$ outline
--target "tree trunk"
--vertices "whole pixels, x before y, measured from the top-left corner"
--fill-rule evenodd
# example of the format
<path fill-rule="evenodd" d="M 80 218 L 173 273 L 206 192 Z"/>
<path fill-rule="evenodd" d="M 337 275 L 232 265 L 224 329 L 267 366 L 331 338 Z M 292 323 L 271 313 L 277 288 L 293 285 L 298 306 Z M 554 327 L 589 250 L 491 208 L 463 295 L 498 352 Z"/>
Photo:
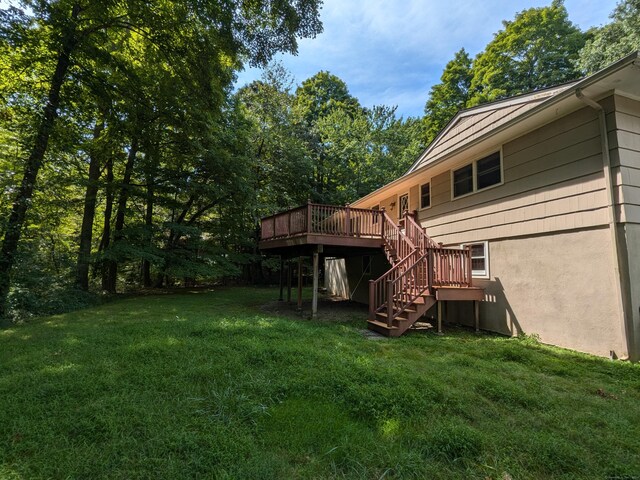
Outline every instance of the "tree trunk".
<path fill-rule="evenodd" d="M 77 21 L 80 10 L 79 4 L 74 4 L 72 10 L 69 24 L 63 35 L 56 62 L 56 67 L 52 76 L 46 104 L 43 109 L 41 119 L 30 154 L 26 162 L 22 182 L 18 189 L 6 227 L 5 234 L 0 251 L 0 325 L 5 326 L 9 324 L 6 318 L 7 300 L 10 287 L 10 276 L 21 235 L 23 226 L 36 182 L 48 145 L 49 138 L 52 131 L 60 102 L 60 91 L 66 77 L 71 61 L 70 57 L 77 44 Z"/>
<path fill-rule="evenodd" d="M 138 149 L 138 139 L 134 137 L 131 144 L 123 177 L 122 184 L 118 197 L 117 209 L 114 230 L 114 245 L 121 241 L 122 234 L 126 213 L 126 204 L 129 196 L 131 179 L 133 173 L 133 169 Z M 107 281 L 106 290 L 110 293 L 116 293 L 118 261 L 111 259 L 107 261 Z"/>
<path fill-rule="evenodd" d="M 154 176 L 152 173 L 147 176 L 147 193 L 145 217 L 145 224 L 149 237 L 148 244 L 150 248 L 153 243 L 153 222 L 154 194 Z M 143 258 L 142 267 L 142 282 L 144 287 L 148 288 L 152 286 L 151 269 L 151 264 L 149 260 Z"/>
<path fill-rule="evenodd" d="M 76 282 L 79 288 L 88 292 L 89 286 L 89 274 L 93 226 L 100 173 L 100 158 L 95 149 L 95 145 L 93 145 L 90 155 L 90 160 L 88 182 L 85 195 L 83 216 L 80 235 L 79 250 L 76 275 Z M 94 142 L 99 139 L 104 129 L 104 120 L 95 124 L 93 138 Z"/>
<path fill-rule="evenodd" d="M 113 183 L 114 179 L 113 168 L 113 158 L 111 155 L 106 162 L 106 202 L 104 214 L 103 232 L 98 251 L 100 252 L 104 252 L 109 248 L 111 237 L 111 221 L 113 208 L 114 194 L 114 187 Z M 101 263 L 101 284 L 103 290 L 107 290 L 108 283 L 107 264 L 104 259 Z"/>

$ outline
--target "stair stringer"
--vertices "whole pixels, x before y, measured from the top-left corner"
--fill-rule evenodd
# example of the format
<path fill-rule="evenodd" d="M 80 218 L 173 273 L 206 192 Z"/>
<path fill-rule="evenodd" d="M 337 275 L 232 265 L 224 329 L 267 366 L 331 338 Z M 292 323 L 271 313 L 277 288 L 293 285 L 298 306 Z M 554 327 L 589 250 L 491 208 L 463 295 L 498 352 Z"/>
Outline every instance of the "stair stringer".
<path fill-rule="evenodd" d="M 399 337 L 412 327 L 419 319 L 423 317 L 432 306 L 436 304 L 435 296 L 426 292 L 411 304 L 411 308 L 407 308 L 397 317 L 393 319 L 391 327 L 387 325 L 387 314 L 383 312 L 376 313 L 375 319 L 368 319 L 368 325 L 369 329 L 390 337 Z"/>

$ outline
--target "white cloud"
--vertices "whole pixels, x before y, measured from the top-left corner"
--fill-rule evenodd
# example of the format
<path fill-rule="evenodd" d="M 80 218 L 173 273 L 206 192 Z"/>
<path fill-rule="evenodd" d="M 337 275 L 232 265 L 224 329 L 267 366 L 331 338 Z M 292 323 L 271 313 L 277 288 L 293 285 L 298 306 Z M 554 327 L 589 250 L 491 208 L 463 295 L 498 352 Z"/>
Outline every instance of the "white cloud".
<path fill-rule="evenodd" d="M 315 39 L 301 40 L 298 57 L 284 56 L 283 61 L 299 82 L 322 70 L 329 70 L 344 80 L 352 93 L 365 105 L 381 104 L 398 105 L 398 113 L 406 115 L 421 115 L 430 86 L 438 81 L 445 65 L 462 46 L 472 55 L 480 52 L 502 26 L 502 20 L 513 18 L 516 13 L 527 8 L 548 5 L 551 0 L 486 0 L 482 2 L 467 0 L 325 0 L 321 16 L 325 31 Z M 607 17 L 616 4 L 615 0 L 566 0 L 565 4 L 572 20 L 583 29 L 608 22 Z M 254 78 L 248 72 L 240 76 L 241 80 Z"/>

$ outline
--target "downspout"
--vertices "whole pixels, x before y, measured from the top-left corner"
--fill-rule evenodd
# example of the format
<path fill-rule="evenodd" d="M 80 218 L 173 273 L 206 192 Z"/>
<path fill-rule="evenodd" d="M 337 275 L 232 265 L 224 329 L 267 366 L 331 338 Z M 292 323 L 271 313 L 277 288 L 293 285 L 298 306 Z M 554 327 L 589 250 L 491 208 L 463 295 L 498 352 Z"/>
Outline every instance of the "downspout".
<path fill-rule="evenodd" d="M 616 279 L 615 285 L 618 307 L 622 315 L 623 324 L 622 333 L 622 337 L 628 351 L 625 360 L 631 356 L 634 347 L 628 340 L 633 337 L 633 330 L 630 330 L 629 322 L 627 318 L 626 305 L 623 299 L 623 288 L 624 282 L 622 265 L 624 261 L 621 254 L 619 245 L 619 237 L 617 228 L 613 177 L 611 171 L 611 162 L 608 138 L 608 131 L 606 119 L 606 114 L 603 107 L 597 102 L 583 94 L 581 89 L 577 88 L 575 92 L 576 97 L 584 103 L 598 112 L 602 150 L 603 168 L 608 207 L 609 227 L 611 235 L 612 247 L 612 251 L 614 259 L 614 272 Z"/>

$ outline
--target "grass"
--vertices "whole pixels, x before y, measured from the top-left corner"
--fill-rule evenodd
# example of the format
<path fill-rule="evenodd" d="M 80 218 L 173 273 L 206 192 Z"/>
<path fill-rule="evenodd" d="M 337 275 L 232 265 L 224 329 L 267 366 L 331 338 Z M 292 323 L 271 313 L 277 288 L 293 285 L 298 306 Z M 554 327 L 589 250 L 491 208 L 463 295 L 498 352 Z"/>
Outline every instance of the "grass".
<path fill-rule="evenodd" d="M 77 312 L 47 318 L 0 332 L 0 479 L 75 478 L 169 478 L 271 479 L 276 478 L 515 478 L 640 478 L 640 371 L 637 365 L 615 362 L 543 346 L 532 341 L 451 331 L 443 337 L 420 333 L 393 340 L 371 341 L 361 337 L 362 319 L 352 318 L 345 322 L 314 322 L 270 313 L 260 307 L 277 296 L 275 290 L 239 288 L 200 293 L 132 298 Z"/>

